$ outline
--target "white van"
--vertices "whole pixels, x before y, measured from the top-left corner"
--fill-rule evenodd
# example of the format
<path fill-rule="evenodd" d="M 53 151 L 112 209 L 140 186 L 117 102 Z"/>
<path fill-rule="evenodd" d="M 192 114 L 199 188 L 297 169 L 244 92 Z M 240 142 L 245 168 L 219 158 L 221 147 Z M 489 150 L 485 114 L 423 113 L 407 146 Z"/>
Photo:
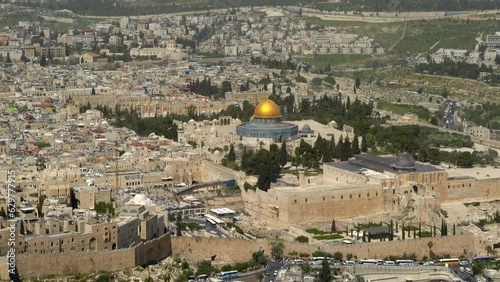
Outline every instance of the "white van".
<path fill-rule="evenodd" d="M 353 261 L 345 261 L 345 265 L 348 266 L 354 266 L 355 264 L 355 262 Z"/>
<path fill-rule="evenodd" d="M 298 259 L 297 259 L 292 262 L 295 264 L 299 264 L 297 265 L 301 264 L 304 264 L 304 260 Z"/>
<path fill-rule="evenodd" d="M 384 261 L 383 265 L 385 265 L 394 266 L 395 264 L 395 262 L 393 261 Z"/>

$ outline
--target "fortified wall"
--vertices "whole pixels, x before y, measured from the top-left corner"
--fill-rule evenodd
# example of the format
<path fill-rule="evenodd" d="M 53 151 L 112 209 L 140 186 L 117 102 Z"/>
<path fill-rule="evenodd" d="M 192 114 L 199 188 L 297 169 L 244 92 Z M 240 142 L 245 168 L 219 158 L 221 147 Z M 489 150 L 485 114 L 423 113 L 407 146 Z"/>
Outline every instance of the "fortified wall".
<path fill-rule="evenodd" d="M 466 199 L 472 201 L 491 200 L 500 198 L 500 178 L 482 179 L 476 179 L 468 177 L 464 177 L 462 178 L 451 178 L 448 180 L 447 201 L 462 201 Z"/>
<path fill-rule="evenodd" d="M 376 214 L 386 211 L 386 207 L 392 208 L 392 190 L 387 189 L 383 189 L 378 185 L 371 184 L 349 185 L 341 184 L 335 187 L 316 186 L 302 187 L 279 187 L 273 188 L 266 192 L 258 189 L 254 190 L 242 191 L 242 196 L 245 206 L 245 210 L 252 215 L 272 225 L 285 228 L 290 224 L 294 224 L 312 221 L 321 221 L 334 219 L 343 219 L 350 218 L 365 214 Z M 352 206 L 359 207 L 353 210 Z"/>
<path fill-rule="evenodd" d="M 405 253 L 410 254 L 415 253 L 418 259 L 424 256 L 429 256 L 429 250 L 428 243 L 433 242 L 432 251 L 436 254 L 449 254 L 454 257 L 458 257 L 463 254 L 470 257 L 479 250 L 474 250 L 474 239 L 472 235 L 459 235 L 455 236 L 450 236 L 380 242 L 364 243 L 358 243 L 350 245 L 339 245 L 335 246 L 323 245 L 318 245 L 284 241 L 285 248 L 284 252 L 285 256 L 294 251 L 298 253 L 307 253 L 311 255 L 314 251 L 320 250 L 329 253 L 341 252 L 345 257 L 349 252 L 359 259 L 382 259 L 391 255 L 400 256 Z M 271 240 L 265 239 L 251 240 L 195 237 L 177 237 L 172 239 L 173 255 L 178 254 L 192 262 L 196 262 L 209 259 L 211 256 L 216 255 L 215 264 L 223 264 L 230 260 L 235 263 L 247 261 L 251 259 L 251 254 L 256 251 L 263 250 L 268 256 L 271 252 Z"/>
<path fill-rule="evenodd" d="M 81 252 L 42 254 L 16 255 L 16 265 L 20 275 L 23 279 L 53 275 L 64 275 L 80 273 L 86 273 L 102 271 L 117 271 L 157 262 L 171 255 L 172 249 L 170 234 L 166 234 L 160 237 L 127 249 L 121 249 L 109 251 Z M 3 270 L 0 274 L 0 280 L 9 280 L 8 273 Z M 6 260 L 4 265 L 7 265 Z"/>

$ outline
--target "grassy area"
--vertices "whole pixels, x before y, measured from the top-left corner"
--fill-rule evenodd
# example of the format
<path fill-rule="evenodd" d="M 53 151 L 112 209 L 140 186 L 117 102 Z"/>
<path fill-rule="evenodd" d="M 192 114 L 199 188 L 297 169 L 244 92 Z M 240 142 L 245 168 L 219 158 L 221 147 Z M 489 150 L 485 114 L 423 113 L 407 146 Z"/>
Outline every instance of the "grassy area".
<path fill-rule="evenodd" d="M 404 22 L 378 23 L 373 23 L 361 21 L 339 21 L 323 20 L 319 18 L 315 17 L 310 17 L 306 19 L 313 25 L 327 26 L 331 26 L 346 29 L 347 31 L 355 33 L 363 37 L 364 36 L 374 39 L 376 44 L 378 44 L 386 49 L 392 46 L 401 36 L 403 32 L 404 28 Z"/>
<path fill-rule="evenodd" d="M 331 234 L 331 232 L 328 232 L 316 229 L 317 228 L 312 228 L 310 229 L 309 229 L 304 230 L 308 233 L 315 235 L 322 235 Z"/>
<path fill-rule="evenodd" d="M 434 46 L 433 50 L 440 48 L 451 48 L 472 50 L 477 42 L 475 39 L 481 35 L 488 34 L 500 29 L 500 22 L 487 20 L 481 21 L 474 21 L 450 19 L 439 19 L 435 20 L 422 20 L 408 21 L 404 38 L 393 48 L 392 53 L 403 56 L 427 53 L 432 46 Z M 366 36 L 374 39 L 375 43 L 380 45 L 387 49 L 395 44 L 403 35 L 405 22 L 378 23 L 374 23 L 358 21 L 333 21 L 318 19 L 320 18 L 311 17 L 307 20 L 312 24 L 324 26 L 332 26 L 342 28 L 349 32 L 355 33 L 361 36 Z"/>
<path fill-rule="evenodd" d="M 414 226 L 405 226 L 403 230 L 406 231 L 410 230 L 411 231 L 418 231 L 418 227 Z"/>
<path fill-rule="evenodd" d="M 412 113 L 417 114 L 420 119 L 425 120 L 425 121 L 429 119 L 431 115 L 430 111 L 428 109 L 421 106 L 409 105 L 405 105 L 395 104 L 387 102 L 379 102 L 377 106 L 378 108 L 383 110 L 390 111 L 396 114 L 403 115 L 409 112 Z"/>
<path fill-rule="evenodd" d="M 368 59 L 372 58 L 372 55 L 352 54 L 319 54 L 321 55 L 316 55 L 312 57 L 308 57 L 298 58 L 297 59 L 308 63 L 318 68 L 322 68 L 329 64 L 332 66 L 340 65 L 343 64 L 343 65 L 354 64 L 366 61 Z"/>
<path fill-rule="evenodd" d="M 420 238 L 424 238 L 431 237 L 431 233 L 427 231 L 422 231 L 420 232 L 418 237 Z"/>
<path fill-rule="evenodd" d="M 328 235 L 324 235 L 314 236 L 313 238 L 317 240 L 332 240 L 345 238 L 342 235 L 338 234 L 330 234 Z"/>
<path fill-rule="evenodd" d="M 487 34 L 495 31 L 500 28 L 500 23 L 496 21 L 475 21 L 448 19 L 440 19 L 438 20 L 429 20 L 409 21 L 404 39 L 395 47 L 393 51 L 400 54 L 416 54 L 425 53 L 435 44 L 439 42 L 433 49 L 444 48 L 451 48 L 472 50 L 477 42 L 474 40 L 482 34 Z"/>

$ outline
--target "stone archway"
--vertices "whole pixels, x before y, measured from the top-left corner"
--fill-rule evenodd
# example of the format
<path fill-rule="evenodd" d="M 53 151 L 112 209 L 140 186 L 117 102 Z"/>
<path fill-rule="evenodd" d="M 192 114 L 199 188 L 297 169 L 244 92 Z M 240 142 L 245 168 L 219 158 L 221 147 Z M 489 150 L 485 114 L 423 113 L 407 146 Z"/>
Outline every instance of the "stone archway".
<path fill-rule="evenodd" d="M 89 244 L 89 250 L 96 250 L 97 248 L 97 242 L 96 237 L 95 239 L 94 237 L 90 239 Z"/>

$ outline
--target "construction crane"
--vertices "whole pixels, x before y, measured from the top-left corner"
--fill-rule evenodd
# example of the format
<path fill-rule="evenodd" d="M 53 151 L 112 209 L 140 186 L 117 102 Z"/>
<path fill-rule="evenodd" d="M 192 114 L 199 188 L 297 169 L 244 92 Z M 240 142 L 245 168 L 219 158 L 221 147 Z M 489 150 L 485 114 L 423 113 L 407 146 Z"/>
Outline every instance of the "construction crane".
<path fill-rule="evenodd" d="M 115 159 L 115 192 L 117 197 L 119 194 L 119 183 L 118 166 L 118 160 L 119 156 L 118 143 L 119 142 L 115 141 L 114 155 Z"/>

